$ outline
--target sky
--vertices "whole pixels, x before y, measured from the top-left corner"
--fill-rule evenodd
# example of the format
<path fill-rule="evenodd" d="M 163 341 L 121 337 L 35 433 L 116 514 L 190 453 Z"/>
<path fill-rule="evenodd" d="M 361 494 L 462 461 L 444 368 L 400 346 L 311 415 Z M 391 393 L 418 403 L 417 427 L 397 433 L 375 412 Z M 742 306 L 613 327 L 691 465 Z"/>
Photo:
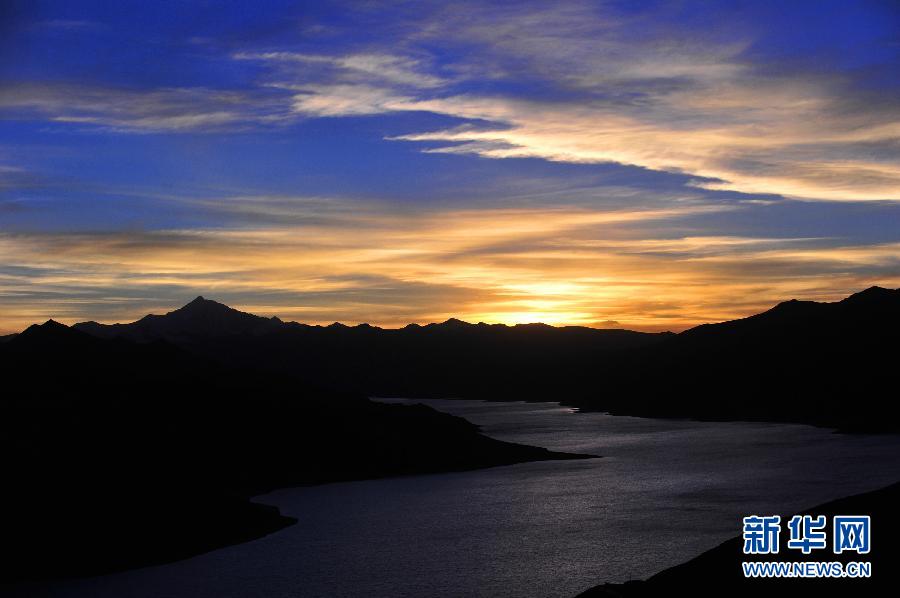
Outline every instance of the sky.
<path fill-rule="evenodd" d="M 484 2 L 80 1 L 9 0 L 0 4 L 0 332 L 13 332 L 39 320 L 128 322 L 148 313 L 166 313 L 200 294 L 261 315 L 312 323 L 344 322 L 396 326 L 457 318 L 476 321 L 671 330 L 753 314 L 788 298 L 834 300 L 872 285 L 900 287 L 900 5 L 896 1 L 692 2 Z"/>

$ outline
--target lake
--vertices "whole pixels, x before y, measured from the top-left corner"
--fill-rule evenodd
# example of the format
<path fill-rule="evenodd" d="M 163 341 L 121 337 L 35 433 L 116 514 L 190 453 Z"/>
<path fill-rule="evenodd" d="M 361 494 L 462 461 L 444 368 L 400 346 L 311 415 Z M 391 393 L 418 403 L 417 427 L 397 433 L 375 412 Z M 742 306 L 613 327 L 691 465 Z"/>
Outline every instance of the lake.
<path fill-rule="evenodd" d="M 428 596 L 461 598 L 467 596 L 568 597 L 599 583 L 642 578 L 684 561 L 740 532 L 740 517 L 749 514 L 786 513 L 839 497 L 881 487 L 900 479 L 900 436 L 845 435 L 806 426 L 756 423 L 720 423 L 632 418 L 595 413 L 578 413 L 554 403 L 489 403 L 477 401 L 418 400 L 476 423 L 491 437 L 564 451 L 603 455 L 600 459 L 539 462 L 460 473 L 415 476 L 287 489 L 258 497 L 257 501 L 279 506 L 284 514 L 299 518 L 298 524 L 267 537 L 176 563 L 90 579 L 23 587 L 28 596 L 187 598 Z"/>

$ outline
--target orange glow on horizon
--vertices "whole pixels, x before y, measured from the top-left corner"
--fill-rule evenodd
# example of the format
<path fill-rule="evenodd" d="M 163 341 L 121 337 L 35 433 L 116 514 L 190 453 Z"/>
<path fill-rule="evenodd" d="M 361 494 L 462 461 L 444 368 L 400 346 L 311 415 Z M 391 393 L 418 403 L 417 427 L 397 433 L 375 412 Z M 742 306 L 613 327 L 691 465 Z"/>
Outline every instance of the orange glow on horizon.
<path fill-rule="evenodd" d="M 387 327 L 442 321 L 452 316 L 466 321 L 511 324 L 541 322 L 548 324 L 630 328 L 640 330 L 679 330 L 701 323 L 731 319 L 756 313 L 789 298 L 835 300 L 871 285 L 900 286 L 900 243 L 859 246 L 817 246 L 815 239 L 768 239 L 720 236 L 650 237 L 647 227 L 672 224 L 685 215 L 731 208 L 688 205 L 666 210 L 601 211 L 582 208 L 447 210 L 397 216 L 381 205 L 340 210 L 325 222 L 250 229 L 188 230 L 128 233 L 0 235 L 0 261 L 25 271 L 21 277 L 10 271 L 0 276 L 0 330 L 13 332 L 50 317 L 66 323 L 89 320 L 129 322 L 151 312 L 164 314 L 200 294 L 250 312 L 310 323 L 366 323 Z M 39 289 L 40 300 L 19 299 Z M 267 209 L 257 201 L 253 209 Z"/>

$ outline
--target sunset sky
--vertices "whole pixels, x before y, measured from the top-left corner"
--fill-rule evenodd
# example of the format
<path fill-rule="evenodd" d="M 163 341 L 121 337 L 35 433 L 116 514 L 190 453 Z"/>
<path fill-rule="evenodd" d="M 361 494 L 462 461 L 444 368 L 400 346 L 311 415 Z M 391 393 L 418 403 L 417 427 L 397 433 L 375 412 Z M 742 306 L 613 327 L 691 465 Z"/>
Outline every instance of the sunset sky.
<path fill-rule="evenodd" d="M 900 5 L 896 1 L 722 2 L 439 2 L 35 1 L 0 3 L 0 332 L 14 332 L 35 321 L 126 321 L 176 308 L 200 294 L 254 313 L 313 323 L 360 322 L 392 326 L 457 317 L 470 321 L 551 323 L 661 330 L 748 315 L 790 298 L 833 300 L 875 284 L 900 287 Z"/>

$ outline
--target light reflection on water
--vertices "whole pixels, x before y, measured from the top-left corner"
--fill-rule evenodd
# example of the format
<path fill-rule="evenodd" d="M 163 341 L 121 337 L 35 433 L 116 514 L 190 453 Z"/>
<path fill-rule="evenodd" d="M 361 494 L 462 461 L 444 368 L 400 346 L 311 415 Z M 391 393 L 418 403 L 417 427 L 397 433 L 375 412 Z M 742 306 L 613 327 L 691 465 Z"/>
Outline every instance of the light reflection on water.
<path fill-rule="evenodd" d="M 601 459 L 531 463 L 471 472 L 408 477 L 281 490 L 257 499 L 300 519 L 299 523 L 272 536 L 177 563 L 93 579 L 29 589 L 30 595 L 189 598 L 339 596 L 571 596 L 597 583 L 645 577 L 687 559 L 738 533 L 742 514 L 788 512 L 845 495 L 880 487 L 900 479 L 900 436 L 849 436 L 804 426 L 745 423 L 709 423 L 617 417 L 592 413 L 575 413 L 556 404 L 494 403 L 431 400 L 421 401 L 479 424 L 489 436 L 553 449 L 604 455 Z"/>

